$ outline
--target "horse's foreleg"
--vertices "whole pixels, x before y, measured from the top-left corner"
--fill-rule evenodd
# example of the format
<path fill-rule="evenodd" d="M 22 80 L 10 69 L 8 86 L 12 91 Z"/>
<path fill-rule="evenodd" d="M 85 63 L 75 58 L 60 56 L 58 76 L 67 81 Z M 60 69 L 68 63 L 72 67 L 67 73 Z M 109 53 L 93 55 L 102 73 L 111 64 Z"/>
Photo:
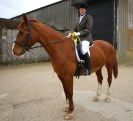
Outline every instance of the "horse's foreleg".
<path fill-rule="evenodd" d="M 69 108 L 69 100 L 67 98 L 66 101 L 65 108 L 63 110 L 64 112 L 68 112 Z"/>
<path fill-rule="evenodd" d="M 98 85 L 96 95 L 93 99 L 94 103 L 95 102 L 99 101 L 99 98 L 101 94 L 101 89 L 103 77 L 102 74 L 101 69 L 100 69 L 96 72 L 98 83 Z"/>
<path fill-rule="evenodd" d="M 64 109 L 63 110 L 64 112 L 68 112 L 69 105 L 69 101 L 67 95 L 65 84 L 65 82 L 63 78 L 59 75 L 58 76 L 58 77 L 62 83 L 64 91 L 66 98 L 66 104 Z"/>
<path fill-rule="evenodd" d="M 65 116 L 65 120 L 69 120 L 73 118 L 73 112 L 74 108 L 73 99 L 73 77 L 68 75 L 67 76 L 66 75 L 64 79 L 65 79 L 64 87 L 65 86 L 67 97 L 69 101 L 69 106 L 67 114 Z"/>

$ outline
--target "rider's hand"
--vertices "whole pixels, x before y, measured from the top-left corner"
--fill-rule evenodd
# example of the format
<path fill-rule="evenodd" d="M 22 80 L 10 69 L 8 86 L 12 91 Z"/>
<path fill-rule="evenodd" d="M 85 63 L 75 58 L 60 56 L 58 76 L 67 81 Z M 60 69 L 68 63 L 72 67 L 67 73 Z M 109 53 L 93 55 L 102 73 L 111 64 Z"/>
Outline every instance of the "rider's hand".
<path fill-rule="evenodd" d="M 80 32 L 73 32 L 69 33 L 66 37 L 71 38 L 72 35 L 77 36 L 81 35 L 80 34 Z"/>
<path fill-rule="evenodd" d="M 71 37 L 71 33 L 69 33 L 66 37 L 70 38 Z"/>
<path fill-rule="evenodd" d="M 74 32 L 75 36 L 80 36 L 80 32 Z"/>

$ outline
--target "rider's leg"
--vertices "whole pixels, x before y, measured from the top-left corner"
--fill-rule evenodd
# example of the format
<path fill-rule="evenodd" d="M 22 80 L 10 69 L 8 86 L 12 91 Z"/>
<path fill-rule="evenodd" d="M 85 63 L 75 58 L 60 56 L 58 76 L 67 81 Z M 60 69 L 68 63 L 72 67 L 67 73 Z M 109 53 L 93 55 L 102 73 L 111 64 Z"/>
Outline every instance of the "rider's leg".
<path fill-rule="evenodd" d="M 84 56 L 85 64 L 87 71 L 87 75 L 90 75 L 91 73 L 90 60 L 88 53 L 87 52 Z"/>
<path fill-rule="evenodd" d="M 90 63 L 90 59 L 88 54 L 90 42 L 86 40 L 82 41 L 81 45 L 82 43 L 82 52 L 84 56 L 85 64 L 87 71 L 87 75 L 90 75 L 91 71 Z M 89 53 L 90 55 L 90 52 Z"/>

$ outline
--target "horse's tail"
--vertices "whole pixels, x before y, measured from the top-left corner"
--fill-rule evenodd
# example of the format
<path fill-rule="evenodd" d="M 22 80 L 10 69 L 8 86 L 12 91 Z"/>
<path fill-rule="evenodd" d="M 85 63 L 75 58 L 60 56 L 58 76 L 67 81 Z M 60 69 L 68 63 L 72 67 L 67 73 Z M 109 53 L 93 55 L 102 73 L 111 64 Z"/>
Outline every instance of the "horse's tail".
<path fill-rule="evenodd" d="M 118 64 L 116 59 L 114 66 L 113 67 L 113 74 L 116 79 L 118 75 Z"/>

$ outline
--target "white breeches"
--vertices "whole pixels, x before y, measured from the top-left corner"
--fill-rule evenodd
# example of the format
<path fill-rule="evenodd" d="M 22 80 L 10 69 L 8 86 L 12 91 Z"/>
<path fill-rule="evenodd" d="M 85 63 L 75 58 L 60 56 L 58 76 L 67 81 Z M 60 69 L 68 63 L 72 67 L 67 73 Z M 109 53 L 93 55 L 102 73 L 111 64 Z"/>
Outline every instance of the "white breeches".
<path fill-rule="evenodd" d="M 84 40 L 81 42 L 82 46 L 82 52 L 84 56 L 87 52 L 88 52 L 88 53 L 90 57 L 90 53 L 89 48 L 90 42 L 86 40 Z"/>

